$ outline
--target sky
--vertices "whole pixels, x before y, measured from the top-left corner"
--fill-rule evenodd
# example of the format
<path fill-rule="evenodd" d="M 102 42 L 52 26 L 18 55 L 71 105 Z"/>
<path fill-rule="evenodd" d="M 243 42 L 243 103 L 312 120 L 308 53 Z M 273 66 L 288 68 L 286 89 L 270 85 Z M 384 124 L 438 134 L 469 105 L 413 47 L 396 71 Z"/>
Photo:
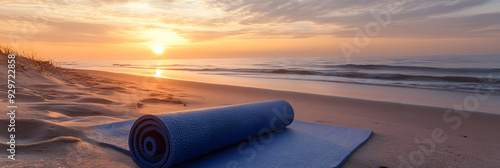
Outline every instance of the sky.
<path fill-rule="evenodd" d="M 9 43 L 19 48 L 33 48 L 42 57 L 64 61 L 93 60 L 175 59 L 249 57 L 341 57 L 364 56 L 410 56 L 433 55 L 500 55 L 500 1 L 480 0 L 287 0 L 72 0 L 1 0 L 0 5 L 0 42 Z M 153 52 L 153 48 L 164 48 L 163 54 Z"/>

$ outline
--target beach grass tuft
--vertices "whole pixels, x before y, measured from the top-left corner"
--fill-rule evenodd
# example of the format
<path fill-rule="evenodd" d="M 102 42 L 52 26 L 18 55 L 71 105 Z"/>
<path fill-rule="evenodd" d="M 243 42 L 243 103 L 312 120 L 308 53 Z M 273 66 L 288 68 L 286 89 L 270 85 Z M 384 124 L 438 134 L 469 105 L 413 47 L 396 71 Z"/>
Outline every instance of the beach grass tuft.
<path fill-rule="evenodd" d="M 17 58 L 18 57 L 21 57 L 26 59 L 32 62 L 32 64 L 28 64 L 27 66 L 31 66 L 31 68 L 41 70 L 39 71 L 43 72 L 49 69 L 60 69 L 60 68 L 56 62 L 52 59 L 46 59 L 39 56 L 37 51 L 32 48 L 22 48 L 24 49 L 15 48 L 11 45 L 7 43 L 0 43 L 0 54 L 4 56 L 5 57 L 10 54 L 15 54 Z"/>

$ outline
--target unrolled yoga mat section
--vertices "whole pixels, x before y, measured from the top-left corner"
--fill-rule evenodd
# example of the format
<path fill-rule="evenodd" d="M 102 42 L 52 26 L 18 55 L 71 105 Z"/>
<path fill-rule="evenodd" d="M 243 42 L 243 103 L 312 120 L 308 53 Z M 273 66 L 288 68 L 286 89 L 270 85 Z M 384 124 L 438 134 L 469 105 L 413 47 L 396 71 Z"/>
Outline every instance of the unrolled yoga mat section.
<path fill-rule="evenodd" d="M 108 146 L 129 154 L 138 165 L 142 167 L 276 167 L 338 167 L 359 147 L 370 137 L 373 131 L 331 126 L 297 121 L 293 121 L 294 112 L 290 104 L 283 100 L 276 100 L 264 102 L 179 112 L 143 116 L 136 120 L 100 125 L 93 127 L 95 134 L 89 137 L 104 146 Z"/>

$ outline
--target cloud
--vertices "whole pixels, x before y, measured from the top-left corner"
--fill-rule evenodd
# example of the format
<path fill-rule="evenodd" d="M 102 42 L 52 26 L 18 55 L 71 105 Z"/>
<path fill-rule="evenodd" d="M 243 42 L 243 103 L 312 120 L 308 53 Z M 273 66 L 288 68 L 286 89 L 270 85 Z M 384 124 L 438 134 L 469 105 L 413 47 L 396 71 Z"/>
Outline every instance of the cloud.
<path fill-rule="evenodd" d="M 83 34 L 101 34 L 105 33 L 111 29 L 112 27 L 108 25 L 93 23 L 87 23 L 79 22 L 68 21 L 64 22 L 50 22 L 49 25 L 55 29 L 52 31 L 67 32 L 77 32 Z"/>
<path fill-rule="evenodd" d="M 331 34 L 340 37 L 352 37 L 355 32 L 354 28 L 363 28 L 366 24 L 375 20 L 373 13 L 391 11 L 391 25 L 384 29 L 380 37 L 460 37 L 487 36 L 493 34 L 498 35 L 498 29 L 494 28 L 485 30 L 479 30 L 486 27 L 495 26 L 499 21 L 498 13 L 482 14 L 463 16 L 444 17 L 443 15 L 451 14 L 475 7 L 483 5 L 490 0 L 466 0 L 444 1 L 410 0 L 375 1 L 367 0 L 354 1 L 350 0 L 277 0 L 273 1 L 261 0 L 231 1 L 225 0 L 219 0 L 215 6 L 219 7 L 226 12 L 235 20 L 242 25 L 271 24 L 282 24 L 302 22 L 309 22 L 318 25 L 330 25 L 339 27 L 336 31 Z M 319 34 L 325 34 L 319 32 L 313 33 L 312 31 L 310 35 Z"/>
<path fill-rule="evenodd" d="M 228 37 L 269 39 L 274 38 L 342 37 L 352 38 L 356 33 L 355 28 L 363 29 L 367 23 L 376 21 L 372 13 L 391 11 L 391 23 L 382 29 L 378 37 L 403 38 L 427 38 L 498 37 L 500 33 L 500 12 L 492 13 L 457 15 L 458 12 L 487 5 L 488 0 L 450 0 L 446 1 L 416 0 L 387 0 L 383 1 L 363 0 L 223 0 L 198 1 L 176 0 L 151 0 L 147 1 L 131 0 L 82 0 L 71 3 L 67 0 L 40 0 L 42 6 L 37 7 L 51 11 L 46 15 L 48 22 L 37 26 L 39 31 L 33 40 L 65 42 L 85 42 L 89 43 L 141 41 L 136 35 L 151 30 L 172 30 L 181 36 L 195 42 L 210 40 L 215 40 Z M 23 22 L 32 20 L 33 12 L 40 3 L 32 3 L 13 1 L 2 1 L 0 4 L 7 4 L 16 8 L 0 7 L 6 14 L 0 14 L 0 21 L 9 20 L 11 27 L 0 27 L 0 34 L 19 32 L 19 27 L 23 26 Z M 133 32 L 140 27 L 139 32 Z M 119 34 L 124 32 L 129 34 Z"/>
<path fill-rule="evenodd" d="M 121 34 L 120 35 L 120 31 L 127 29 L 121 27 L 95 23 L 90 23 L 67 21 L 63 21 L 59 22 L 49 22 L 48 26 L 52 27 L 50 30 L 41 32 L 33 39 L 37 41 L 54 42 L 84 43 L 113 43 L 136 42 L 145 42 L 146 40 L 137 39 Z"/>
<path fill-rule="evenodd" d="M 25 26 L 18 27 L 15 30 L 8 33 L 1 33 L 15 40 L 23 40 L 44 42 L 57 43 L 112 43 L 135 42 L 143 42 L 146 40 L 143 40 L 126 36 L 120 35 L 119 32 L 127 29 L 116 26 L 112 26 L 103 24 L 66 21 L 50 21 L 43 25 L 36 25 L 30 22 L 22 22 L 28 18 L 22 17 L 16 17 L 17 21 L 25 24 Z"/>
<path fill-rule="evenodd" d="M 187 39 L 190 39 L 191 42 L 195 42 L 225 38 L 230 38 L 255 39 L 290 39 L 307 38 L 317 36 L 333 36 L 334 30 L 331 26 L 327 26 L 315 25 L 311 23 L 303 22 L 297 23 L 283 24 L 271 25 L 248 25 L 241 27 L 234 26 L 230 30 L 218 29 L 199 30 L 179 29 L 173 29 L 173 31 Z"/>
<path fill-rule="evenodd" d="M 442 37 L 449 38 L 472 37 L 490 37 L 493 35 L 500 36 L 500 29 L 498 26 L 500 26 L 500 12 L 494 13 L 481 14 L 469 16 L 456 17 L 436 18 L 430 19 L 419 22 L 408 24 L 400 24 L 388 27 L 386 31 L 389 32 L 387 36 L 391 36 L 422 37 Z M 490 27 L 492 29 L 484 29 Z M 497 26 L 496 28 L 493 27 Z"/>
<path fill-rule="evenodd" d="M 174 29 L 173 31 L 180 35 L 181 36 L 187 39 L 190 39 L 191 42 L 198 42 L 202 41 L 213 40 L 225 37 L 235 36 L 249 33 L 250 30 L 246 29 L 235 30 L 229 31 L 224 31 L 204 30 L 188 30 Z"/>
<path fill-rule="evenodd" d="M 500 35 L 500 12 L 496 13 L 490 13 L 456 17 L 449 17 L 431 18 L 423 20 L 418 20 L 413 22 L 399 23 L 394 23 L 382 29 L 381 32 L 380 37 L 402 38 L 447 38 L 482 37 L 491 37 Z M 351 30 L 340 30 L 335 32 L 336 37 L 352 37 L 358 32 Z M 367 30 L 363 27 L 359 28 L 363 31 Z"/>
<path fill-rule="evenodd" d="M 278 0 L 274 1 L 260 0 L 248 0 L 241 3 L 229 3 L 225 0 L 217 2 L 225 11 L 238 16 L 237 18 L 244 18 L 239 22 L 242 24 L 282 23 L 286 23 L 304 21 L 308 21 L 320 24 L 329 24 L 327 23 L 346 25 L 358 24 L 361 22 L 366 22 L 371 20 L 371 13 L 374 11 L 391 9 L 397 15 L 399 20 L 406 20 L 418 18 L 424 18 L 440 14 L 444 14 L 453 12 L 480 5 L 490 0 L 473 0 L 441 1 L 411 0 L 404 1 L 402 0 L 379 1 L 363 0 L 358 1 L 346 0 Z"/>
<path fill-rule="evenodd" d="M 89 5 L 90 6 L 99 7 L 103 6 L 112 5 L 124 4 L 132 2 L 136 2 L 139 0 L 85 0 L 85 4 Z"/>

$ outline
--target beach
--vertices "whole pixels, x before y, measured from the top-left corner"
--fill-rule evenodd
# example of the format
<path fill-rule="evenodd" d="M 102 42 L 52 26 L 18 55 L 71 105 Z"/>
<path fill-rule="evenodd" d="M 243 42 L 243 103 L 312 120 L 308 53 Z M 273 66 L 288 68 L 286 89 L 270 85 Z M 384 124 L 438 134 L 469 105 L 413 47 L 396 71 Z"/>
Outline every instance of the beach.
<path fill-rule="evenodd" d="M 306 0 L 273 1 L 259 0 L 236 1 L 220 0 L 161 0 L 107 1 L 85 0 L 81 1 L 53 0 L 34 1 L 2 0 L 0 6 L 2 13 L 0 31 L 0 113 L 0 168 L 57 167 L 63 168 L 84 167 L 239 167 L 341 167 L 345 168 L 484 167 L 500 167 L 500 1 L 484 0 L 456 0 L 442 1 L 420 0 L 388 1 Z"/>
<path fill-rule="evenodd" d="M 213 84 L 157 77 L 89 70 L 80 70 L 48 67 L 42 71 L 33 67 L 33 63 L 19 57 L 16 78 L 16 103 L 18 107 L 16 114 L 16 161 L 7 159 L 7 152 L 0 152 L 0 164 L 5 167 L 137 167 L 130 156 L 106 147 L 99 146 L 88 140 L 90 126 L 135 119 L 146 114 L 157 114 L 177 111 L 281 99 L 288 101 L 295 110 L 295 120 L 337 126 L 373 130 L 373 136 L 347 160 L 342 167 L 494 167 L 500 164 L 499 158 L 500 140 L 499 114 L 453 110 L 455 104 L 450 104 L 449 108 L 436 107 L 323 95 L 218 84 Z M 5 131 L 1 131 L 0 138 L 2 148 L 8 148 L 9 134 Z M 1 115 L 0 126 L 2 130 L 6 130 L 9 123 L 9 115 Z M 2 61 L 0 70 L 1 80 L 7 81 L 7 70 Z M 483 98 L 471 93 L 465 100 Z M 1 91 L 1 97 L 7 97 L 7 91 Z M 2 99 L 2 106 L 7 106 L 7 99 Z M 3 83 L 2 88 L 8 88 Z M 410 100 L 412 95 L 407 95 Z"/>

